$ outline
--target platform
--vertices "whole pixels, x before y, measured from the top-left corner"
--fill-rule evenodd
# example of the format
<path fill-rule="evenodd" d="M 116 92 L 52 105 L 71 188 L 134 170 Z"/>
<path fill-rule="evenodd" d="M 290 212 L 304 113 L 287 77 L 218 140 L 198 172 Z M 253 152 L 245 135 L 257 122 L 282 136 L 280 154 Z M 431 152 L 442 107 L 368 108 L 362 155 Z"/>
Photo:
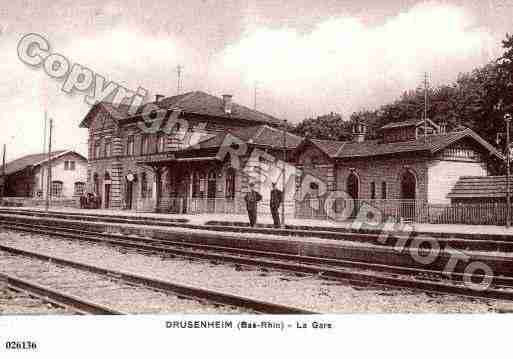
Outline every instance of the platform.
<path fill-rule="evenodd" d="M 52 207 L 49 212 L 81 213 L 91 215 L 112 215 L 130 218 L 149 218 L 178 219 L 185 220 L 189 224 L 197 226 L 227 226 L 248 227 L 248 218 L 244 215 L 214 214 L 207 213 L 203 214 L 173 214 L 101 209 L 96 210 L 59 207 Z M 411 223 L 414 234 L 430 235 L 437 238 L 442 237 L 446 238 L 450 237 L 501 240 L 513 240 L 513 227 L 507 228 L 505 226 L 485 225 L 445 224 Z M 291 230 L 314 231 L 360 232 L 371 233 L 381 232 L 383 229 L 373 229 L 360 230 L 366 227 L 352 221 L 340 222 L 324 220 L 293 218 L 286 218 L 286 227 Z M 259 215 L 257 227 L 250 230 L 257 233 L 261 229 L 272 228 L 273 221 L 271 215 Z M 11 209 L 44 211 L 43 207 L 29 207 L 13 208 L 0 206 L 0 209 Z M 268 233 L 267 230 L 261 233 Z"/>
<path fill-rule="evenodd" d="M 413 268 L 418 267 L 442 272 L 453 257 L 464 255 L 466 260 L 458 260 L 452 271 L 463 272 L 469 263 L 479 261 L 487 264 L 495 275 L 513 276 L 513 242 L 485 241 L 489 245 L 485 248 L 480 247 L 484 241 L 459 239 L 439 239 L 429 238 L 425 240 L 438 242 L 440 250 L 429 264 L 425 264 L 413 255 L 421 251 L 419 243 L 412 242 L 413 238 L 409 236 L 406 244 L 400 249 L 396 248 L 397 238 L 390 236 L 385 243 L 377 243 L 378 235 L 341 232 L 329 232 L 327 237 L 318 236 L 319 231 L 313 231 L 309 237 L 310 231 L 302 231 L 302 236 L 294 235 L 295 230 L 285 230 L 292 234 L 286 235 L 280 230 L 260 228 L 257 233 L 248 231 L 248 228 L 237 227 L 237 233 L 211 225 L 194 225 L 174 222 L 171 226 L 156 225 L 155 223 L 139 224 L 119 223 L 98 218 L 66 218 L 36 217 L 32 215 L 14 214 L 1 212 L 0 221 L 9 221 L 9 223 L 34 224 L 45 228 L 58 227 L 108 234 L 128 239 L 133 236 L 199 245 L 207 245 L 257 251 L 280 253 L 297 256 L 329 259 L 341 261 L 355 261 L 380 265 Z M 458 250 L 453 246 L 446 246 L 451 240 L 459 244 Z M 476 247 L 465 248 L 475 242 Z"/>

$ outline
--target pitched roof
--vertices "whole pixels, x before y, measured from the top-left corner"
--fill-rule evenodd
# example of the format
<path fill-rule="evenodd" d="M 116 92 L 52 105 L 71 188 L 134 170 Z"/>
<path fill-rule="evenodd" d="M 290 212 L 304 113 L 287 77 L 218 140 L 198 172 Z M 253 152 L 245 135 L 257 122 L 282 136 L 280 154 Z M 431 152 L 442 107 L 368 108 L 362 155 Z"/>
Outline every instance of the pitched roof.
<path fill-rule="evenodd" d="M 424 120 L 414 119 L 409 120 L 400 122 L 393 122 L 388 124 L 381 127 L 380 130 L 390 129 L 394 128 L 405 127 L 416 126 L 424 123 Z M 427 118 L 427 122 L 431 124 L 433 126 L 438 129 L 440 127 L 437 125 L 432 121 L 428 119 Z"/>
<path fill-rule="evenodd" d="M 196 145 L 185 149 L 182 151 L 187 151 L 191 149 L 203 149 L 220 147 L 224 142 L 226 137 L 229 134 L 237 138 L 246 143 L 258 146 L 281 148 L 283 148 L 283 131 L 266 125 L 256 126 L 246 127 L 229 130 L 202 141 Z M 302 138 L 289 132 L 285 132 L 285 144 L 287 149 L 294 149 L 302 142 Z"/>
<path fill-rule="evenodd" d="M 335 157 L 336 155 L 347 142 L 343 141 L 324 140 L 320 140 L 312 139 L 309 141 L 312 143 L 316 146 L 322 151 L 330 157 Z"/>
<path fill-rule="evenodd" d="M 361 142 L 353 142 L 349 141 L 345 142 L 340 141 L 320 140 L 308 140 L 319 148 L 330 157 L 340 159 L 359 158 L 409 152 L 429 151 L 430 153 L 434 153 L 466 137 L 472 138 L 484 147 L 491 153 L 502 159 L 503 157 L 494 147 L 470 129 L 466 128 L 463 131 L 440 134 L 428 135 L 425 141 L 424 137 L 413 140 L 401 142 L 384 142 L 381 140 L 368 140 Z"/>
<path fill-rule="evenodd" d="M 20 171 L 28 167 L 36 166 L 48 162 L 48 153 L 40 153 L 36 154 L 27 155 L 12 161 L 6 163 L 6 176 Z M 58 151 L 53 151 L 50 158 L 55 159 L 64 155 L 68 153 L 75 153 L 86 160 L 86 158 L 79 154 L 73 151 L 69 150 L 62 150 Z"/>
<path fill-rule="evenodd" d="M 421 137 L 417 139 L 409 141 L 385 143 L 380 140 L 369 141 L 365 141 L 361 143 L 347 143 L 336 155 L 337 158 L 346 158 L 363 157 L 385 155 L 398 153 L 411 152 L 428 151 L 432 154 L 439 151 L 456 142 L 464 138 L 468 137 L 473 139 L 484 147 L 490 152 L 502 159 L 502 156 L 493 146 L 483 139 L 473 131 L 468 128 L 462 131 L 439 134 L 429 135 L 425 138 Z"/>
<path fill-rule="evenodd" d="M 449 198 L 501 198 L 506 196 L 506 176 L 464 176 L 460 177 L 448 195 Z"/>
<path fill-rule="evenodd" d="M 201 91 L 190 92 L 165 98 L 157 102 L 150 102 L 162 109 L 169 109 L 178 108 L 188 113 L 243 120 L 259 123 L 264 123 L 274 125 L 282 125 L 282 121 L 270 115 L 246 107 L 233 102 L 231 114 L 224 113 L 224 106 L 223 99 L 206 93 Z M 106 102 L 102 102 L 96 105 L 102 105 L 115 119 L 120 120 L 127 119 L 133 117 L 129 112 L 130 106 L 122 104 L 117 106 L 111 103 Z M 87 127 L 89 124 L 89 112 L 80 125 L 80 127 Z M 137 115 L 141 115 L 144 106 L 141 107 L 132 113 Z"/>

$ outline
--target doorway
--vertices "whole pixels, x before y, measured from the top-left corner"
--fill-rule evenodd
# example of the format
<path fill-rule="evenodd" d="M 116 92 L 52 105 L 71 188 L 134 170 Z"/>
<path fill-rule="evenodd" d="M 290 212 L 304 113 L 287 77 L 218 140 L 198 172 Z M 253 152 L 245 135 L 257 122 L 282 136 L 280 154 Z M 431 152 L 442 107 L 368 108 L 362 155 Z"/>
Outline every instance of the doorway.
<path fill-rule="evenodd" d="M 351 218 L 355 218 L 358 212 L 359 208 L 358 204 L 359 192 L 359 179 L 356 173 L 352 171 L 349 175 L 347 181 L 347 192 L 352 199 L 353 208 L 350 219 Z"/>
<path fill-rule="evenodd" d="M 133 206 L 133 182 L 131 181 L 127 181 L 126 184 L 126 205 L 128 210 L 131 210 Z"/>
<path fill-rule="evenodd" d="M 410 170 L 406 170 L 401 177 L 401 206 L 400 211 L 401 217 L 405 219 L 410 221 L 415 219 L 416 209 L 416 178 L 414 174 Z"/>
<path fill-rule="evenodd" d="M 104 203 L 104 208 L 106 209 L 110 208 L 111 190 L 111 184 L 109 183 L 105 183 L 105 190 L 104 194 L 105 198 Z"/>
<path fill-rule="evenodd" d="M 208 175 L 207 188 L 207 212 L 211 213 L 215 212 L 215 208 L 216 186 L 216 172 L 214 171 L 210 171 Z"/>

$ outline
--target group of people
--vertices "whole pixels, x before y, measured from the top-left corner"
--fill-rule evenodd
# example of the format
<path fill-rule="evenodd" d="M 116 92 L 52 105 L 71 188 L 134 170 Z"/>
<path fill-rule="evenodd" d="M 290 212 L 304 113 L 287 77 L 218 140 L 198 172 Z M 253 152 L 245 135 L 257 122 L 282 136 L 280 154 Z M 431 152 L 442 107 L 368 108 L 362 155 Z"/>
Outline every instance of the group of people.
<path fill-rule="evenodd" d="M 246 207 L 248 212 L 249 222 L 251 227 L 255 227 L 257 220 L 257 208 L 258 204 L 262 199 L 261 194 L 255 190 L 253 183 L 250 183 L 250 192 L 248 192 L 244 198 L 246 203 Z M 280 228 L 280 221 L 279 208 L 283 201 L 283 195 L 282 191 L 276 188 L 276 183 L 272 183 L 272 187 L 270 195 L 270 208 L 275 228 Z"/>
<path fill-rule="evenodd" d="M 84 194 L 83 193 L 80 197 L 80 208 L 83 209 L 97 209 L 101 208 L 101 197 L 95 193 L 94 194 L 89 192 L 90 193 Z"/>

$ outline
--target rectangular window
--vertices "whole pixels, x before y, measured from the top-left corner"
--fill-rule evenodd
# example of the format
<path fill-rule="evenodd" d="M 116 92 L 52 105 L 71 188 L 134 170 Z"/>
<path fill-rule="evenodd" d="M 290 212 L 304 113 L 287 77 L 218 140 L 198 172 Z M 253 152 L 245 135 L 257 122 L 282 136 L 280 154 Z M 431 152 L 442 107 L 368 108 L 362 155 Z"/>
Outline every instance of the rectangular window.
<path fill-rule="evenodd" d="M 101 141 L 99 140 L 95 142 L 95 147 L 94 158 L 96 159 L 100 158 L 101 154 Z"/>
<path fill-rule="evenodd" d="M 104 156 L 105 157 L 110 157 L 111 155 L 111 143 L 112 142 L 108 141 L 105 143 Z"/>
<path fill-rule="evenodd" d="M 371 182 L 370 185 L 370 197 L 371 199 L 375 199 L 376 197 L 376 186 L 375 182 Z"/>
<path fill-rule="evenodd" d="M 75 169 L 75 161 L 69 161 L 69 170 L 74 171 Z"/>
<path fill-rule="evenodd" d="M 80 196 L 84 194 L 85 188 L 85 183 L 83 182 L 76 182 L 74 186 L 74 191 L 75 195 Z"/>
<path fill-rule="evenodd" d="M 61 197 L 62 194 L 63 184 L 61 181 L 52 181 L 51 186 L 51 195 L 55 197 Z"/>
<path fill-rule="evenodd" d="M 382 182 L 382 189 L 381 187 L 382 193 L 382 199 L 387 199 L 387 186 L 386 182 Z"/>
<path fill-rule="evenodd" d="M 157 138 L 157 152 L 160 153 L 164 152 L 165 142 L 165 135 L 161 133 L 160 133 Z"/>
<path fill-rule="evenodd" d="M 147 154 L 149 149 L 149 139 L 148 135 L 143 135 L 141 141 L 141 149 L 140 153 L 143 154 Z"/>
<path fill-rule="evenodd" d="M 129 135 L 127 139 L 127 150 L 126 152 L 127 156 L 133 156 L 134 154 L 134 137 L 133 135 Z"/>
<path fill-rule="evenodd" d="M 69 161 L 64 161 L 64 170 L 68 170 L 69 168 Z"/>

